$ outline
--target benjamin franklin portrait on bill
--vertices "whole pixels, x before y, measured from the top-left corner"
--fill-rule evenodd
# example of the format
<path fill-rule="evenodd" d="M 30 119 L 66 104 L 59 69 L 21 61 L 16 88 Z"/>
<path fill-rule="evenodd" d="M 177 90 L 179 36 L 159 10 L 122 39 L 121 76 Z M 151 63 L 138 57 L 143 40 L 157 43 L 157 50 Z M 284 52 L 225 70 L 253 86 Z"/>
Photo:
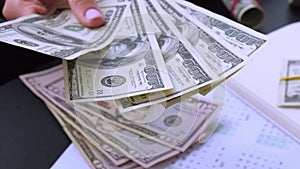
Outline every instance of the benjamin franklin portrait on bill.
<path fill-rule="evenodd" d="M 147 55 L 151 53 L 151 48 L 150 43 L 148 40 L 147 35 L 143 36 L 141 35 L 139 36 L 132 36 L 122 39 L 115 39 L 110 45 L 105 48 L 104 49 L 88 53 L 88 54 L 83 57 L 79 57 L 77 60 L 78 63 L 83 64 L 86 66 L 91 67 L 96 67 L 102 69 L 116 69 L 116 68 L 130 65 L 133 63 L 137 62 L 142 59 Z"/>

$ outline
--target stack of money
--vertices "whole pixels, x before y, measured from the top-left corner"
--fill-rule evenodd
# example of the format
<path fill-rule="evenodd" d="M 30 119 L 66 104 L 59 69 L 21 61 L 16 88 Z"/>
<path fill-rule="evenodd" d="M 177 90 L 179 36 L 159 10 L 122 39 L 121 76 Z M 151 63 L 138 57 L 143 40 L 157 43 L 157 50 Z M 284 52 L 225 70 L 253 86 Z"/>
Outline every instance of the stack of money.
<path fill-rule="evenodd" d="M 49 109 L 60 124 L 67 135 L 78 148 L 92 168 L 152 168 L 156 168 L 161 165 L 164 165 L 164 161 L 186 151 L 191 145 L 204 143 L 216 128 L 222 114 L 223 103 L 203 97 L 199 94 L 194 95 L 171 106 L 162 112 L 158 111 L 161 107 L 158 105 L 142 112 L 132 111 L 122 115 L 117 109 L 112 102 L 106 101 L 100 101 L 96 104 L 84 102 L 80 105 L 76 105 L 67 103 L 64 97 L 64 84 L 63 69 L 61 64 L 52 68 L 38 72 L 21 75 L 20 78 L 29 89 L 43 100 Z"/>
<path fill-rule="evenodd" d="M 278 98 L 278 106 L 283 107 L 300 107 L 300 60 L 298 59 L 285 59 L 283 62 L 283 66 L 281 72 L 281 76 L 279 85 Z"/>
<path fill-rule="evenodd" d="M 32 50 L 38 52 L 61 58 L 62 64 L 52 69 L 20 76 L 24 83 L 38 96 L 44 101 L 70 138 L 78 147 L 92 166 L 96 168 L 133 168 L 137 167 L 148 168 L 157 166 L 167 159 L 187 150 L 190 145 L 197 143 L 204 143 L 216 127 L 222 113 L 222 103 L 206 97 L 228 78 L 245 66 L 267 42 L 266 36 L 247 27 L 188 2 L 181 0 L 103 0 L 98 2 L 107 18 L 107 22 L 103 27 L 95 29 L 88 29 L 79 24 L 69 10 L 58 11 L 54 15 L 48 16 L 31 15 L 1 24 L 1 32 L 0 41 Z"/>

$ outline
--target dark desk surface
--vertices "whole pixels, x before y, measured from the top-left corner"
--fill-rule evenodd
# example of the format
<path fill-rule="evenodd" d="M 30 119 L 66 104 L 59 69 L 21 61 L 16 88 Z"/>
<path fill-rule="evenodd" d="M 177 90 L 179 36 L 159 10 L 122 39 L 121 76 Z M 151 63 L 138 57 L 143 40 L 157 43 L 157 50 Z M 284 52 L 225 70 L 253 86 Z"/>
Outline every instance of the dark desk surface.
<path fill-rule="evenodd" d="M 61 60 L 48 56 L 46 56 L 15 47 L 4 44 L 1 44 L 1 49 L 5 51 L 2 55 L 2 64 L 1 71 L 2 75 L 0 83 L 3 83 L 0 87 L 0 131 L 1 135 L 0 152 L 0 168 L 21 169 L 38 169 L 49 168 L 63 152 L 71 142 L 63 131 L 60 126 L 41 100 L 36 97 L 18 78 L 18 75 L 44 69 L 61 63 Z M 283 26 L 293 22 L 299 21 L 300 17 L 300 8 L 294 8 L 290 7 L 287 0 L 276 1 L 272 0 L 262 0 L 262 5 L 265 11 L 265 22 L 263 26 L 259 31 L 266 34 Z M 195 4 L 227 17 L 231 18 L 229 13 L 223 4 L 218 0 L 194 0 Z M 11 69 L 5 67 L 10 65 Z"/>

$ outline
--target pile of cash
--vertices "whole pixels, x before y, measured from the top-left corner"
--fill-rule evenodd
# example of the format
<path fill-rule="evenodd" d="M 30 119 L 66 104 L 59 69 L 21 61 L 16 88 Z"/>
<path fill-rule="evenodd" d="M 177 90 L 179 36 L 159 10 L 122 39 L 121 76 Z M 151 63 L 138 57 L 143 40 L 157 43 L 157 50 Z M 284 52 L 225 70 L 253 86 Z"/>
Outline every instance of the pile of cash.
<path fill-rule="evenodd" d="M 278 105 L 281 107 L 300 107 L 300 60 L 298 59 L 285 59 L 283 62 L 283 66 L 281 72 L 281 76 L 279 85 L 278 98 Z"/>
<path fill-rule="evenodd" d="M 50 16 L 31 15 L 7 22 L 0 25 L 0 41 L 63 59 L 62 64 L 47 70 L 28 74 L 20 76 L 24 83 L 38 96 L 44 101 L 72 141 L 76 144 L 93 168 L 148 168 L 152 167 L 157 168 L 162 162 L 187 150 L 192 144 L 203 143 L 215 129 L 222 113 L 222 102 L 211 100 L 206 97 L 228 78 L 245 66 L 263 47 L 267 41 L 266 36 L 247 27 L 188 2 L 180 0 L 103 0 L 98 2 L 106 17 L 107 21 L 103 27 L 95 29 L 88 29 L 79 24 L 69 10 L 58 11 Z"/>
<path fill-rule="evenodd" d="M 159 111 L 161 107 L 157 105 L 148 110 L 140 111 L 132 111 L 122 115 L 110 101 L 100 101 L 96 103 L 85 102 L 79 105 L 67 103 L 64 97 L 64 84 L 63 69 L 61 65 L 48 69 L 38 72 L 21 75 L 20 78 L 30 90 L 43 100 L 72 142 L 75 144 L 92 168 L 126 168 L 130 169 L 135 168 L 164 168 L 159 166 L 165 165 L 166 160 L 174 158 L 179 154 L 186 151 L 191 145 L 198 144 L 203 144 L 211 135 L 215 130 L 222 116 L 223 104 L 215 100 L 211 100 L 198 94 L 183 100 L 169 107 L 163 111 Z"/>

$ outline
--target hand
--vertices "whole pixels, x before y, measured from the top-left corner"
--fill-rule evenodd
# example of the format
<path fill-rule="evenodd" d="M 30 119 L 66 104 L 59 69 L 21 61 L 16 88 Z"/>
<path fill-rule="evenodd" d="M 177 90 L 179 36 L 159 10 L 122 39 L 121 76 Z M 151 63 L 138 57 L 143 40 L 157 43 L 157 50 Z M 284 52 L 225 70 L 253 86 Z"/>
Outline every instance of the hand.
<path fill-rule="evenodd" d="M 105 17 L 104 17 L 95 1 L 96 0 L 6 0 L 3 9 L 3 16 L 8 20 L 12 20 L 22 16 L 33 14 L 47 15 L 52 14 L 55 10 L 59 9 L 70 8 L 72 12 L 79 22 L 83 25 L 87 27 L 93 28 L 101 26 L 105 23 Z"/>

